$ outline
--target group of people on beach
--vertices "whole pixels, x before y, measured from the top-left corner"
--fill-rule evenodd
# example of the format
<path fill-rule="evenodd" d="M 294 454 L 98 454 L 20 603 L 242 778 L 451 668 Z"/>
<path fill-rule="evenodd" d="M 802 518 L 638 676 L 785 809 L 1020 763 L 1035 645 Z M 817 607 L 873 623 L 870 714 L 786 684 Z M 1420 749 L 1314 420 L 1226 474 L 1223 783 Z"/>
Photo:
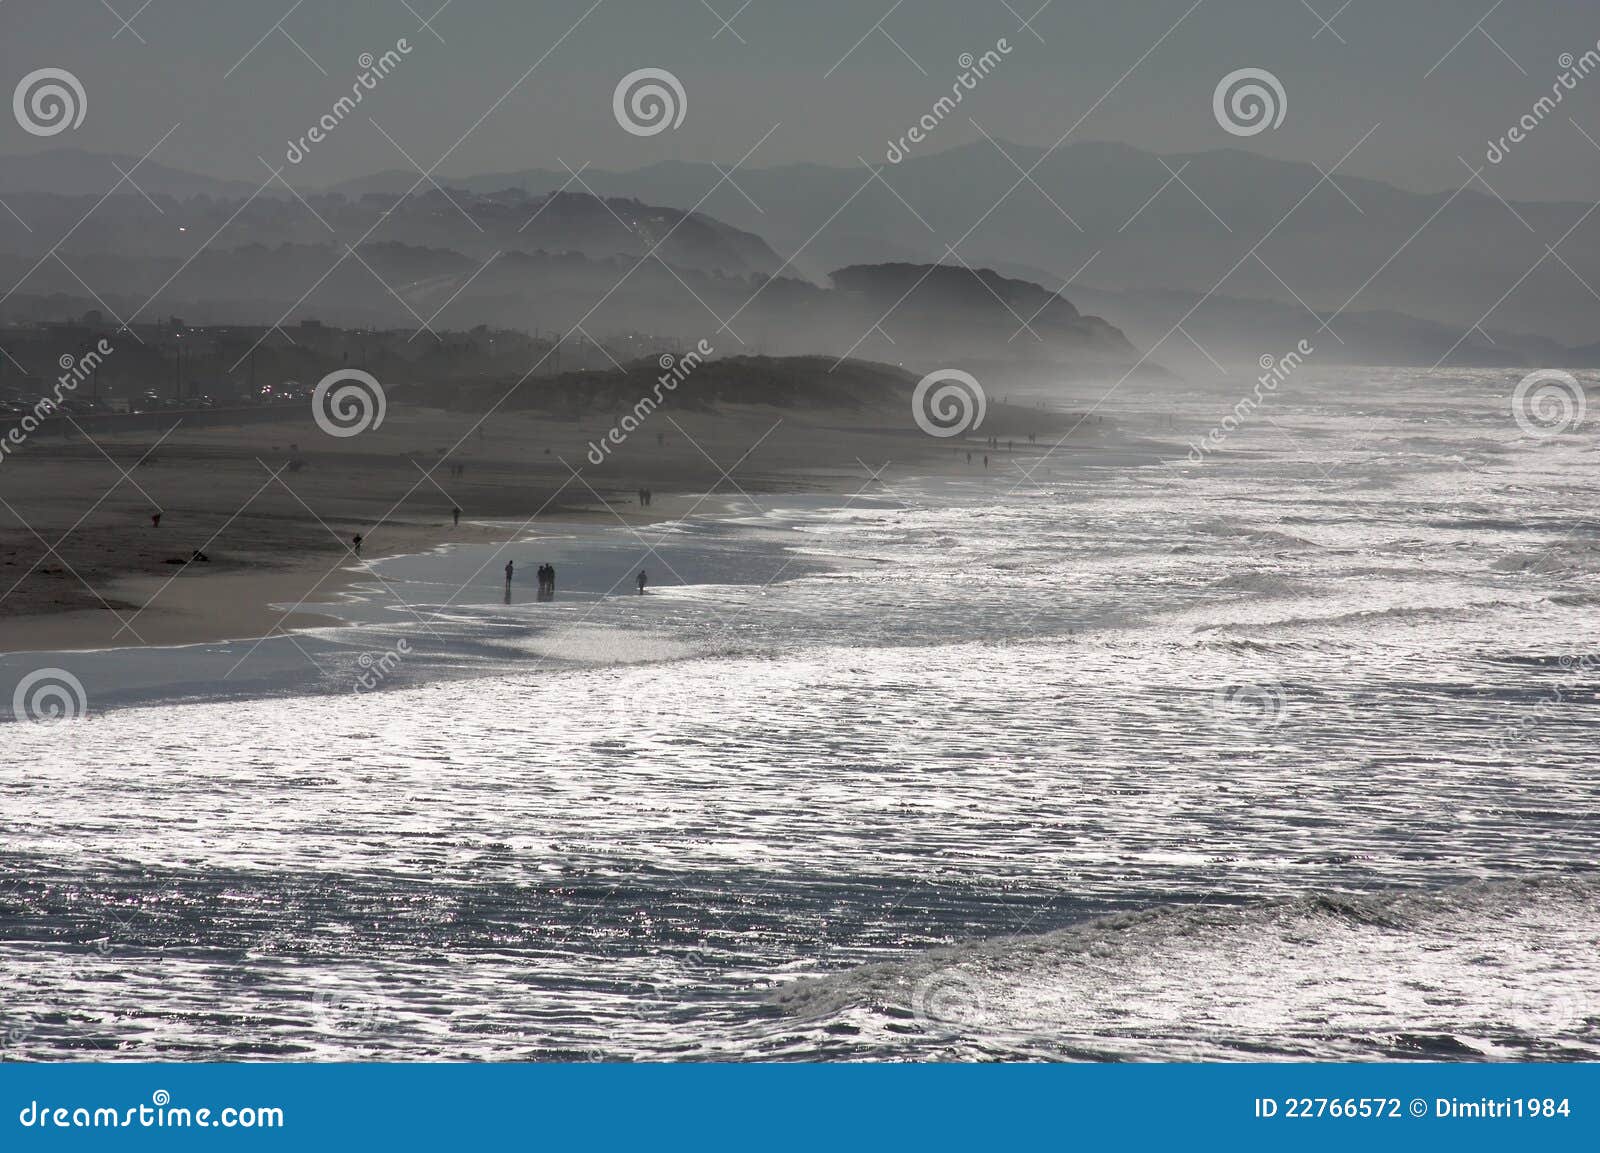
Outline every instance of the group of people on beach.
<path fill-rule="evenodd" d="M 555 567 L 550 564 L 541 564 L 537 569 L 539 599 L 544 600 L 552 598 L 555 592 L 556 572 Z M 514 578 L 515 565 L 513 560 L 508 560 L 504 569 L 507 588 L 507 603 L 509 603 L 510 591 L 510 586 Z"/>

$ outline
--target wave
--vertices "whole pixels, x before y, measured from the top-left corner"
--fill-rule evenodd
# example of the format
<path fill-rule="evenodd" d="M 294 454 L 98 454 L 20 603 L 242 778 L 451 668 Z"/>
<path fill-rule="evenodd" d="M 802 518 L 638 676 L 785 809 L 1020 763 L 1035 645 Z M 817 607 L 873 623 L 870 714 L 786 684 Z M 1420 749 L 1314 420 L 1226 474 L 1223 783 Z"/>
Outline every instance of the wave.
<path fill-rule="evenodd" d="M 706 646 L 647 631 L 600 625 L 578 625 L 553 629 L 546 633 L 493 642 L 495 647 L 559 662 L 586 665 L 627 665 L 670 662 L 712 655 L 714 651 Z"/>
<path fill-rule="evenodd" d="M 1600 1059 L 1600 962 L 1593 949 L 1593 926 L 1600 917 L 1600 874 L 1568 875 L 1536 880 L 1471 884 L 1442 890 L 1320 895 L 1256 905 L 1173 905 L 1107 916 L 1053 932 L 985 941 L 790 984 L 771 993 L 768 1006 L 784 1020 L 778 1032 L 794 1056 L 813 1043 L 833 1051 L 847 1036 L 855 1057 L 1220 1060 L 1295 1059 Z"/>
<path fill-rule="evenodd" d="M 1298 616 L 1269 620 L 1216 623 L 1197 627 L 1196 632 L 1218 632 L 1271 635 L 1294 629 L 1363 627 L 1381 623 L 1396 624 L 1436 623 L 1478 618 L 1487 611 L 1525 608 L 1517 602 L 1497 599 L 1450 605 L 1429 606 L 1403 605 L 1380 609 L 1361 610 L 1322 616 Z"/>
<path fill-rule="evenodd" d="M 1245 593 L 1255 596 L 1278 597 L 1294 597 L 1313 596 L 1318 590 L 1311 583 L 1264 572 L 1243 572 L 1212 581 L 1206 587 L 1212 591 Z"/>

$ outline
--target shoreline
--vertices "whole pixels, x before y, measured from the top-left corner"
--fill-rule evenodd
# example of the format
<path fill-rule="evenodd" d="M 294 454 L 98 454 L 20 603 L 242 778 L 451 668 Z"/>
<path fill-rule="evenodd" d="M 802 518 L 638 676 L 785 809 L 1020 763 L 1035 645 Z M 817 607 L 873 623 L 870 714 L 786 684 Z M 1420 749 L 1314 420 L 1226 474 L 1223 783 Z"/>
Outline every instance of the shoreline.
<path fill-rule="evenodd" d="M 114 467 L 88 443 L 8 462 L 0 482 L 22 478 L 64 511 L 40 517 L 14 509 L 29 532 L 11 532 L 12 556 L 45 554 L 29 570 L 19 556 L 0 568 L 0 654 L 88 651 L 246 641 L 348 623 L 320 609 L 372 578 L 362 563 L 427 552 L 454 543 L 500 543 L 510 524 L 603 526 L 673 520 L 713 494 L 853 493 L 871 482 L 871 469 L 895 460 L 928 475 L 982 476 L 981 454 L 1009 455 L 968 439 L 940 440 L 888 424 L 848 430 L 840 412 L 727 411 L 678 414 L 644 442 L 592 468 L 571 445 L 586 443 L 592 422 L 555 421 L 516 413 L 468 438 L 471 418 L 438 410 L 400 409 L 380 429 L 351 441 L 336 441 L 297 425 L 177 430 L 152 451 L 155 433 L 101 439 L 97 445 L 119 459 Z M 996 406 L 987 425 L 1010 427 L 1017 455 L 1039 453 L 1050 441 L 1027 446 L 1024 428 L 1046 434 L 1072 420 L 1061 412 Z M 417 462 L 431 453 L 411 447 L 428 439 L 460 442 L 451 462 L 428 475 Z M 75 505 L 90 506 L 115 466 L 130 473 L 82 526 L 67 517 Z M 303 469 L 273 474 L 286 446 Z M 83 483 L 83 458 L 100 459 L 102 475 Z M 358 530 L 365 537 L 359 561 L 345 541 Z M 184 480 L 185 464 L 204 471 L 204 485 Z M 203 564 L 178 558 L 198 547 L 210 558 Z M 641 509 L 637 493 L 647 487 L 655 498 Z M 464 510 L 459 526 L 451 524 L 451 504 Z M 163 512 L 159 527 L 148 520 L 152 506 Z"/>

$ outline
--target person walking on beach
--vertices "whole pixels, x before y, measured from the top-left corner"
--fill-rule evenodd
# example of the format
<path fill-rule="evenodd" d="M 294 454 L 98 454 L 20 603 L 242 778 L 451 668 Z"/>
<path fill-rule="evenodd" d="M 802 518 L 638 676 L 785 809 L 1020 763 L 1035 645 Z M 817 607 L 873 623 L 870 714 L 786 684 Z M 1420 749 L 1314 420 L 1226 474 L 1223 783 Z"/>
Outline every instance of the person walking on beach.
<path fill-rule="evenodd" d="M 645 595 L 648 578 L 645 570 L 640 570 L 637 579 L 638 591 L 639 595 Z"/>
<path fill-rule="evenodd" d="M 506 581 L 508 585 L 512 582 L 514 571 L 514 561 L 508 560 L 504 569 Z"/>
<path fill-rule="evenodd" d="M 556 579 L 556 571 L 553 565 L 547 565 L 547 593 L 553 596 L 555 591 Z"/>
<path fill-rule="evenodd" d="M 353 537 L 353 551 L 355 555 L 360 556 L 363 540 L 363 535 L 357 532 Z"/>
<path fill-rule="evenodd" d="M 460 507 L 454 507 L 452 510 L 453 521 L 454 527 L 459 527 L 461 512 Z"/>

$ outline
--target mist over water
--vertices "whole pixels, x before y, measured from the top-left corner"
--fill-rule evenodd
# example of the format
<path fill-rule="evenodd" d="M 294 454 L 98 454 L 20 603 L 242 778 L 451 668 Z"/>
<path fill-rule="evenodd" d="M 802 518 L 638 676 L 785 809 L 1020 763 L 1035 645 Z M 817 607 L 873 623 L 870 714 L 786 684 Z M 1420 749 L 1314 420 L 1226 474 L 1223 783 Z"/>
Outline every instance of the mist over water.
<path fill-rule="evenodd" d="M 251 645 L 63 657 L 87 685 L 97 714 L 77 724 L 5 727 L 0 955 L 6 1056 L 598 1059 L 665 1058 L 1600 1058 L 1600 790 L 1592 770 L 1600 657 L 1593 445 L 1581 435 L 1531 436 L 1512 421 L 1505 373 L 1307 373 L 1197 464 L 1186 446 L 1232 410 L 1233 388 L 1116 399 L 1104 409 L 1128 436 L 1077 437 L 1040 463 L 1041 444 L 952 483 L 886 474 L 851 502 L 741 497 L 644 534 L 575 532 L 517 545 L 518 569 L 552 558 L 564 576 L 556 602 L 504 595 L 491 549 L 461 549 L 379 566 L 406 608 L 381 591 L 343 609 L 365 625 Z M 402 637 L 410 649 L 370 692 L 350 689 Z M 640 566 L 653 571 L 651 596 L 623 595 Z M 0 657 L 5 685 L 34 658 Z"/>

